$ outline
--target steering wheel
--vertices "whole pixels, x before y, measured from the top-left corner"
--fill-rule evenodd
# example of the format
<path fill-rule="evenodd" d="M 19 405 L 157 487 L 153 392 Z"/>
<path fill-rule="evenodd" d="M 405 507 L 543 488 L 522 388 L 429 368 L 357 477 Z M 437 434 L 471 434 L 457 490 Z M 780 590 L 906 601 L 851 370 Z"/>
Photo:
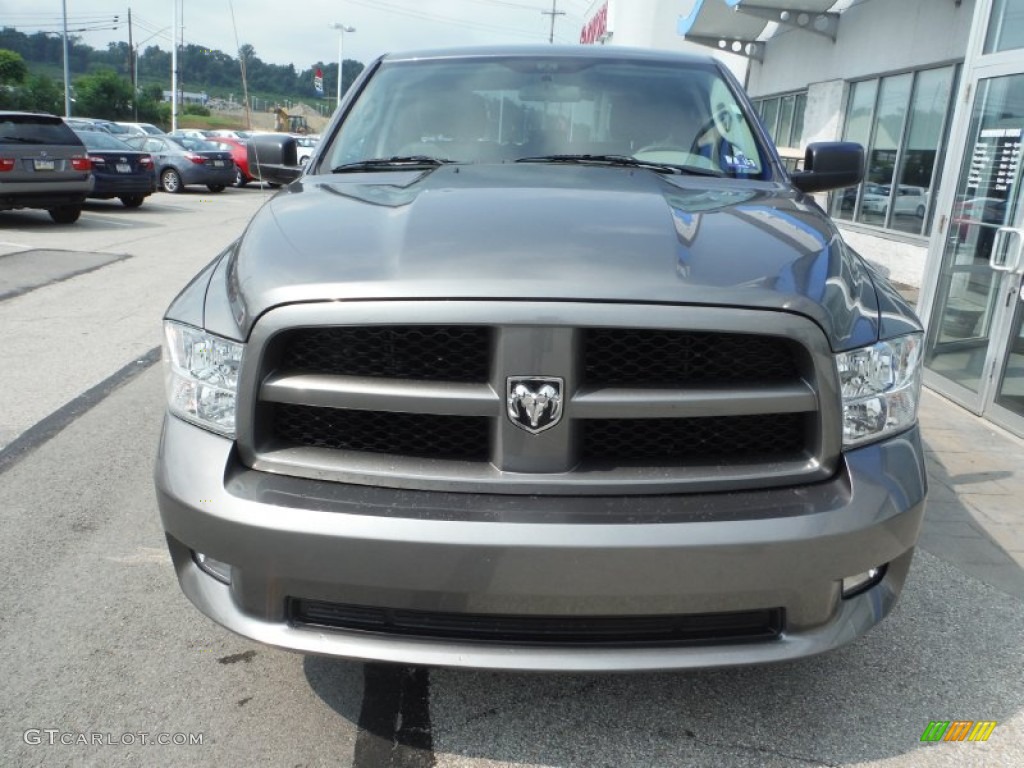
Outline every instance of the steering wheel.
<path fill-rule="evenodd" d="M 692 154 L 706 159 L 711 167 L 721 170 L 719 163 L 720 151 L 724 135 L 719 124 L 718 116 L 714 116 L 701 125 L 696 133 L 688 151 Z M 712 132 L 713 128 L 715 134 L 710 143 L 701 144 L 701 138 Z M 710 155 L 706 154 L 700 148 L 710 146 Z"/>

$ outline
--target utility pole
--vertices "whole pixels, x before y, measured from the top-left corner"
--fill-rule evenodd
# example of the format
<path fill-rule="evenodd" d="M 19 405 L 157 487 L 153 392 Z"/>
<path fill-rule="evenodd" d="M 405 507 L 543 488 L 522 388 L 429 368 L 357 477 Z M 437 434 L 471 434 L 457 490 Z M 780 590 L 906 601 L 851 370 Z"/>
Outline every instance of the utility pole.
<path fill-rule="evenodd" d="M 551 17 L 550 22 L 549 44 L 553 44 L 554 40 L 554 28 L 556 16 L 561 16 L 566 15 L 566 12 L 557 10 L 557 0 L 552 0 L 552 11 L 541 11 L 541 15 L 547 15 Z"/>

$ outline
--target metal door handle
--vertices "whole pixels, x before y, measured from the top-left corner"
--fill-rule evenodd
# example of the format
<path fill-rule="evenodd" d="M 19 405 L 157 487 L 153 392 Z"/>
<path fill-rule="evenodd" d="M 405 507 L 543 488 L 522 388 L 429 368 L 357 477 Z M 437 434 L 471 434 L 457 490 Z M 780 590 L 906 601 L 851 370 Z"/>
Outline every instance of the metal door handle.
<path fill-rule="evenodd" d="M 1024 230 L 1010 227 L 1000 227 L 996 232 L 992 245 L 990 256 L 990 267 L 996 271 L 1012 273 L 1022 273 L 1022 250 L 1024 250 Z"/>

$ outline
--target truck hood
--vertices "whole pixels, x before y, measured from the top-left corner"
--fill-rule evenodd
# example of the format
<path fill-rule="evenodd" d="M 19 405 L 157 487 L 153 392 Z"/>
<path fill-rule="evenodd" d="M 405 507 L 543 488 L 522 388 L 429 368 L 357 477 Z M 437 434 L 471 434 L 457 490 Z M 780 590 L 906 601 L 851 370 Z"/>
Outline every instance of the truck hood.
<path fill-rule="evenodd" d="M 879 338 L 879 305 L 870 270 L 843 242 L 831 222 L 813 202 L 781 184 L 688 176 L 665 176 L 645 169 L 523 163 L 490 166 L 454 165 L 431 170 L 306 176 L 271 199 L 257 214 L 223 265 L 223 289 L 207 296 L 207 328 L 245 339 L 258 316 L 277 305 L 324 300 L 394 299 L 461 299 L 553 300 L 749 307 L 799 313 L 816 321 L 837 351 L 867 344 Z M 231 311 L 210 312 L 210 302 L 220 299 Z"/>

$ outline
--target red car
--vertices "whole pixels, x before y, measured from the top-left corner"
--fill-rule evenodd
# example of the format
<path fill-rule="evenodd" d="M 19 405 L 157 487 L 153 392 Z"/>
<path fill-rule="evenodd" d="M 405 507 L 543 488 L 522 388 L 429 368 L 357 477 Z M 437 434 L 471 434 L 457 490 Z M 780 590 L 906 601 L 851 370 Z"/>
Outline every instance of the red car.
<path fill-rule="evenodd" d="M 242 140 L 223 136 L 216 136 L 205 140 L 216 145 L 219 149 L 231 152 L 236 171 L 234 186 L 239 188 L 244 186 L 254 179 L 249 170 L 246 142 Z"/>

